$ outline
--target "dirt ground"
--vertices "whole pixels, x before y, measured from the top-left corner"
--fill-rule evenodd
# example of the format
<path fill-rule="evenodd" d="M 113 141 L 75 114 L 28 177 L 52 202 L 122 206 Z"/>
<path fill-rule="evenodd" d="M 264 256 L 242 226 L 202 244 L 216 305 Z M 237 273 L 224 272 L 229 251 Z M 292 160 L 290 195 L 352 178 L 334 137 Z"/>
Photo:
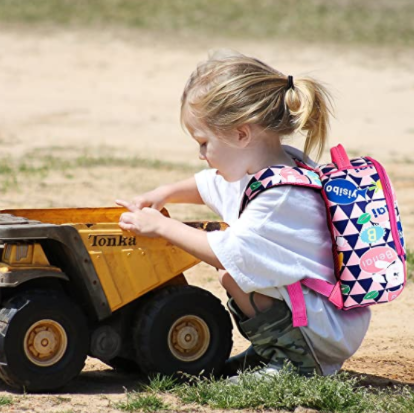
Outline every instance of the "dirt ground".
<path fill-rule="evenodd" d="M 334 46 L 213 40 L 163 39 L 135 32 L 63 32 L 49 31 L 29 32 L 17 30 L 0 32 L 0 161 L 20 166 L 25 161 L 35 162 L 37 154 L 54 156 L 60 159 L 71 159 L 84 153 L 109 159 L 135 157 L 152 161 L 157 159 L 202 169 L 196 154 L 196 145 L 181 131 L 178 118 L 180 93 L 188 76 L 198 62 L 205 58 L 208 50 L 222 46 L 260 57 L 285 73 L 295 76 L 306 74 L 323 80 L 332 91 L 336 109 L 336 117 L 332 122 L 330 145 L 342 142 L 351 154 L 369 154 L 381 160 L 391 175 L 398 195 L 408 249 L 414 244 L 414 126 L 412 114 L 414 85 L 414 55 L 401 51 L 362 48 L 355 50 Z M 75 167 L 62 172 L 51 169 L 42 175 L 27 173 L 10 178 L 3 167 L 0 174 L 3 191 L 0 208 L 11 208 L 112 206 L 116 198 L 129 198 L 164 182 L 170 182 L 188 175 L 184 167 L 171 170 L 146 166 L 133 168 L 109 162 L 94 168 Z M 364 374 L 368 383 L 382 386 L 397 383 L 414 384 L 414 362 L 413 283 L 409 283 L 406 292 L 393 304 L 374 308 L 371 328 L 361 348 L 344 366 L 345 370 Z M 125 399 L 124 392 L 135 388 L 139 378 L 116 373 L 98 360 L 89 358 L 82 374 L 59 393 L 31 395 L 15 393 L 0 382 L 0 396 L 13 396 L 14 405 L 0 407 L 0 412 L 116 412 L 113 403 Z M 215 271 L 203 263 L 185 273 L 190 282 L 208 289 L 224 300 L 224 293 L 219 289 Z M 203 207 L 171 206 L 171 216 L 183 220 L 210 217 Z M 233 354 L 243 350 L 248 343 L 235 332 Z M 300 146 L 302 141 L 299 137 L 289 143 Z"/>

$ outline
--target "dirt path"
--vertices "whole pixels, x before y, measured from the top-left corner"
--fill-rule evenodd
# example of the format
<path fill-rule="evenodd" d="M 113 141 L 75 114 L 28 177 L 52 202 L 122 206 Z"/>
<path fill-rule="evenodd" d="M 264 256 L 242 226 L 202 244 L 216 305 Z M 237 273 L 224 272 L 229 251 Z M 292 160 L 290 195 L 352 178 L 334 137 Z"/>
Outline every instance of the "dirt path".
<path fill-rule="evenodd" d="M 329 47 L 277 44 L 267 44 L 209 41 L 187 44 L 131 33 L 56 32 L 46 33 L 0 32 L 0 145 L 2 162 L 22 162 L 26 157 L 35 160 L 35 153 L 64 156 L 86 153 L 97 156 L 136 156 L 150 160 L 157 159 L 202 167 L 196 156 L 196 146 L 181 131 L 178 119 L 180 93 L 187 77 L 197 62 L 204 58 L 208 49 L 222 45 L 259 56 L 284 72 L 295 76 L 306 73 L 324 80 L 331 86 L 338 114 L 332 124 L 331 145 L 341 140 L 353 155 L 370 153 L 382 160 L 392 176 L 399 199 L 408 247 L 414 245 L 414 124 L 412 118 L 412 99 L 414 88 L 414 58 L 382 51 L 362 50 L 354 51 Z M 130 197 L 161 183 L 183 177 L 186 171 L 174 172 L 152 169 L 131 169 L 120 165 L 84 170 L 80 168 L 63 172 L 49 171 L 47 175 L 18 177 L 7 185 L 0 200 L 0 208 L 25 207 L 39 207 L 100 206 L 111 205 L 116 197 Z M 414 286 L 410 283 L 406 293 L 390 306 L 374 308 L 372 325 L 361 349 L 345 365 L 345 369 L 365 374 L 371 383 L 384 384 L 391 382 L 414 384 L 414 343 L 413 302 Z M 126 376 L 116 373 L 95 359 L 89 359 L 81 376 L 56 395 L 24 395 L 14 393 L 0 382 L 0 396 L 11 395 L 15 402 L 11 407 L 0 407 L 0 412 L 115 412 L 114 403 L 124 399 L 124 391 L 134 389 L 139 377 Z M 194 283 L 208 289 L 225 299 L 217 284 L 215 271 L 203 264 L 189 271 L 188 277 Z M 181 220 L 206 215 L 205 210 L 172 207 L 172 214 Z M 234 354 L 243 350 L 247 343 L 235 332 Z"/>

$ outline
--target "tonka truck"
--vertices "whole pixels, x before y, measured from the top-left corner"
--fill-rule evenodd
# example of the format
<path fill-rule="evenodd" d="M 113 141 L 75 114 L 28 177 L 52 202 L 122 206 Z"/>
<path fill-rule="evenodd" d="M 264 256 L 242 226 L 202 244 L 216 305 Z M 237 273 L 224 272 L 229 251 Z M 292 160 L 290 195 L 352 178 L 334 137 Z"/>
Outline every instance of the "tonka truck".
<path fill-rule="evenodd" d="M 192 374 L 219 374 L 230 353 L 232 345 L 232 326 L 230 317 L 218 298 L 207 291 L 187 284 L 183 271 L 197 264 L 199 260 L 161 238 L 142 237 L 121 230 L 117 223 L 123 208 L 81 208 L 77 209 L 21 209 L 0 211 L 0 376 L 8 385 L 29 391 L 49 391 L 61 387 L 80 373 L 88 355 L 99 359 L 116 369 L 171 375 L 181 372 Z M 194 222 L 187 224 L 206 231 L 223 229 L 225 224 L 214 222 Z"/>

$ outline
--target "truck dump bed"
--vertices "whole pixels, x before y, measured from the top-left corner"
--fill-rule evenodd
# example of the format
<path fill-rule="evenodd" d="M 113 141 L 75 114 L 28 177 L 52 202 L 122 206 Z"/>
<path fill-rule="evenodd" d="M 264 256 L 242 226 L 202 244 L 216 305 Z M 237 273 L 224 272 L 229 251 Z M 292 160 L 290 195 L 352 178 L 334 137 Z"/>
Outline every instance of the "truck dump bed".
<path fill-rule="evenodd" d="M 150 291 L 180 275 L 184 271 L 197 264 L 199 260 L 164 239 L 143 237 L 123 230 L 118 226 L 119 215 L 126 210 L 115 206 L 114 208 L 65 208 L 43 209 L 14 209 L 0 211 L 0 240 L 11 245 L 15 250 L 15 254 L 8 253 L 14 260 L 6 259 L 3 252 L 2 271 L 12 273 L 22 269 L 22 262 L 28 268 L 33 268 L 34 262 L 29 263 L 23 253 L 27 250 L 27 243 L 40 244 L 43 248 L 50 265 L 61 268 L 71 280 L 79 277 L 83 278 L 82 284 L 86 284 L 91 293 L 97 283 L 101 286 L 107 301 L 108 310 L 112 312 Z M 195 222 L 188 224 L 201 229 L 208 230 L 221 229 L 221 223 Z M 54 256 L 67 253 L 71 256 L 67 259 L 73 263 L 63 266 L 64 258 Z M 62 244 L 62 248 L 53 248 L 49 240 Z M 168 213 L 164 208 L 163 213 L 168 217 Z M 101 303 L 101 310 L 106 306 Z"/>

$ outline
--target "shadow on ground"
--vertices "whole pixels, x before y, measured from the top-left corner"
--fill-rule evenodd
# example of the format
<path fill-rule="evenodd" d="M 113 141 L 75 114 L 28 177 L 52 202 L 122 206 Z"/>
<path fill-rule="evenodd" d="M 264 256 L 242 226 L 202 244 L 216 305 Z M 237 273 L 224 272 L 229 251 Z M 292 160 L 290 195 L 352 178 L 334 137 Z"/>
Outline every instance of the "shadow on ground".
<path fill-rule="evenodd" d="M 390 379 L 390 378 L 377 375 L 362 373 L 357 372 L 352 370 L 341 370 L 342 372 L 346 372 L 352 377 L 356 377 L 358 380 L 360 385 L 368 387 L 369 386 L 379 389 L 383 389 L 395 386 L 402 387 L 406 386 L 413 390 L 414 390 L 414 384 L 408 383 L 402 381 Z"/>
<path fill-rule="evenodd" d="M 125 393 L 126 390 L 130 391 L 139 389 L 140 385 L 148 383 L 148 378 L 142 374 L 134 373 L 124 373 L 109 368 L 106 370 L 86 371 L 81 373 L 80 375 L 63 387 L 51 392 L 45 392 L 48 394 L 92 394 L 120 394 Z M 6 391 L 7 393 L 20 394 L 26 393 L 24 391 L 7 386 L 3 381 L 0 381 L 0 392 Z M 42 394 L 41 392 L 36 394 Z"/>

